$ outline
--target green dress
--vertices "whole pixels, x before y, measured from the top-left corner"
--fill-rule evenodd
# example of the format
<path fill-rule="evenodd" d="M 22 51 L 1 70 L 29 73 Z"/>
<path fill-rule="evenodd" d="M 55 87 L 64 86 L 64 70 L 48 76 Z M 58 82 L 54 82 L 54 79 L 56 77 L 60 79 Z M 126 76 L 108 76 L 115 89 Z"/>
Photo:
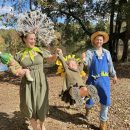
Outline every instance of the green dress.
<path fill-rule="evenodd" d="M 22 113 L 23 113 L 25 117 L 30 118 L 39 119 L 40 121 L 44 121 L 47 113 L 48 113 L 48 86 L 46 77 L 44 71 L 44 65 L 43 58 L 45 58 L 46 57 L 47 59 L 47 55 L 44 56 L 44 52 L 43 50 L 43 54 L 38 53 L 38 55 L 34 56 L 34 60 L 33 62 L 29 56 L 24 58 L 22 61 L 19 53 L 18 53 L 15 58 L 20 64 L 23 68 L 27 68 L 30 69 L 31 75 L 34 80 L 35 81 L 31 82 L 27 81 L 26 77 L 24 76 L 21 81 L 20 90 L 20 109 Z"/>

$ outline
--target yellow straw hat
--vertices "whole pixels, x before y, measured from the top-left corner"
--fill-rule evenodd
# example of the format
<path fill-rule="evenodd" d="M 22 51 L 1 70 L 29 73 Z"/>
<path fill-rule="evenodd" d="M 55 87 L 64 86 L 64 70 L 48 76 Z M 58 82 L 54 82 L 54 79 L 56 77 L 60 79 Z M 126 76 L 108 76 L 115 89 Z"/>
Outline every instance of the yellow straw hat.
<path fill-rule="evenodd" d="M 104 38 L 104 42 L 102 43 L 104 43 L 108 42 L 109 38 L 109 37 L 108 33 L 102 31 L 98 31 L 94 33 L 91 35 L 91 39 L 92 45 L 94 43 L 94 39 L 98 36 L 103 36 Z"/>

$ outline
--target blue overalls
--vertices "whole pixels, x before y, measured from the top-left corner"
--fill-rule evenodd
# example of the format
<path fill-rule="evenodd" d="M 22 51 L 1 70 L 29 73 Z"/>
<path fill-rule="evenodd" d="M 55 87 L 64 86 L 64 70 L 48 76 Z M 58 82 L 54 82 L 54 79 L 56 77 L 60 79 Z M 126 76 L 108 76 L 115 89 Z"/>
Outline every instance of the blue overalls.
<path fill-rule="evenodd" d="M 107 120 L 108 106 L 110 106 L 110 79 L 108 75 L 109 71 L 108 66 L 108 62 L 106 53 L 103 53 L 103 56 L 99 59 L 96 53 L 95 51 L 92 59 L 92 62 L 89 70 L 89 74 L 87 82 L 86 82 L 88 85 L 91 84 L 95 86 L 96 86 L 100 100 L 101 106 L 100 119 L 104 121 L 106 121 Z M 92 106 L 93 106 L 94 103 L 93 103 L 92 99 L 89 99 L 86 103 L 86 107 L 88 107 L 88 108 Z"/>

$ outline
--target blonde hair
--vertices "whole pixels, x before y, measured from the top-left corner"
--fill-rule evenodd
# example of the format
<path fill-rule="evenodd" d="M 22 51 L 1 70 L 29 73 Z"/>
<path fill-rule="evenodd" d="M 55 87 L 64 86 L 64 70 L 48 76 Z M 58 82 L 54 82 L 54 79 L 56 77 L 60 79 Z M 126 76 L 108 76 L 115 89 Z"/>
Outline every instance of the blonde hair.
<path fill-rule="evenodd" d="M 75 58 L 69 58 L 66 62 L 68 65 L 71 61 L 75 61 L 76 65 L 77 63 L 77 62 Z"/>

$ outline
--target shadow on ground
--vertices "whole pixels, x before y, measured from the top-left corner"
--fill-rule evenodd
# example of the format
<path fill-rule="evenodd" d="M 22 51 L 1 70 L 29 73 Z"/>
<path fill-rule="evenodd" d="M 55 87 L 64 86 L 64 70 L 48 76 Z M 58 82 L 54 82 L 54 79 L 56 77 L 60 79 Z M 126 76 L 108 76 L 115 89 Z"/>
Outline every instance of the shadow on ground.
<path fill-rule="evenodd" d="M 8 115 L 10 114 L 0 112 L 0 130 L 28 130 L 27 125 L 25 123 L 25 119 L 24 119 L 19 111 L 17 111 L 12 114 L 14 115 Z"/>
<path fill-rule="evenodd" d="M 130 63 L 119 63 L 121 64 L 116 64 L 115 67 L 117 74 L 118 78 L 126 78 L 130 79 L 130 72 L 129 74 L 130 70 Z"/>
<path fill-rule="evenodd" d="M 61 121 L 67 123 L 67 122 L 71 122 L 72 124 L 79 125 L 87 125 L 87 127 L 92 129 L 94 130 L 98 130 L 100 129 L 95 126 L 79 118 L 80 117 L 84 118 L 82 114 L 78 113 L 76 114 L 70 114 L 59 109 L 59 108 L 63 106 L 55 107 L 57 106 L 50 106 L 50 114 L 47 116 L 53 119 Z M 15 111 L 14 113 L 10 115 L 6 113 L 1 112 L 0 115 L 0 130 L 28 130 L 27 125 L 25 122 L 27 120 L 23 117 L 22 117 L 21 113 L 19 111 Z M 50 127 L 51 129 L 51 126 Z"/>
<path fill-rule="evenodd" d="M 70 114 L 68 113 L 59 109 L 60 108 L 64 106 L 60 106 L 56 107 L 58 106 L 51 106 L 53 105 L 49 106 L 49 112 L 50 112 L 48 116 L 49 117 L 59 121 L 67 123 L 67 122 L 71 122 L 72 124 L 79 125 L 87 125 L 87 127 L 92 129 L 95 130 L 99 130 L 99 128 L 94 125 L 87 122 L 84 116 L 85 115 L 80 114 L 82 113 Z"/>
<path fill-rule="evenodd" d="M 18 85 L 20 84 L 21 79 L 17 76 L 15 76 L 11 73 L 7 71 L 8 72 L 4 71 L 6 72 L 0 72 L 0 80 L 1 78 L 0 82 L 7 82 L 11 84 Z"/>

